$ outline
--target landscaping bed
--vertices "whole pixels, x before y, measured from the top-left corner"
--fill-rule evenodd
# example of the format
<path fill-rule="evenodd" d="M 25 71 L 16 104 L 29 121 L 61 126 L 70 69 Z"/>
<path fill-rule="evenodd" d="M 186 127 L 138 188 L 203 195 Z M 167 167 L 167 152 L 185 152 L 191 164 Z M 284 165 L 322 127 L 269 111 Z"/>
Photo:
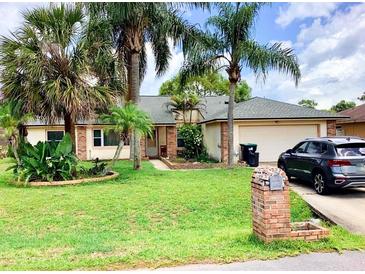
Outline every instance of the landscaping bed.
<path fill-rule="evenodd" d="M 29 182 L 28 185 L 31 186 L 35 187 L 44 186 L 56 186 L 73 185 L 85 183 L 98 182 L 100 182 L 114 179 L 118 177 L 120 173 L 110 171 L 106 176 L 91 177 L 87 178 L 83 178 L 71 180 L 61 181 L 50 181 L 52 182 L 46 181 L 37 181 Z"/>
<path fill-rule="evenodd" d="M 252 235 L 251 200 L 250 182 L 253 170 L 248 168 L 222 169 L 212 169 L 197 171 L 158 171 L 148 162 L 142 162 L 142 170 L 136 171 L 132 169 L 132 163 L 128 161 L 118 161 L 114 169 L 119 173 L 118 178 L 101 184 L 93 183 L 71 187 L 60 187 L 18 188 L 8 184 L 14 177 L 11 171 L 4 171 L 9 164 L 0 162 L 0 270 L 112 270 L 136 268 L 148 268 L 204 262 L 221 263 L 259 259 L 271 259 L 317 251 L 339 251 L 347 249 L 365 249 L 365 240 L 364 236 L 354 235 L 339 227 L 328 224 L 324 224 L 330 231 L 329 238 L 316 242 L 292 241 L 282 241 L 265 244 Z M 291 221 L 298 222 L 309 220 L 313 217 L 309 207 L 297 194 L 291 192 Z"/>
<path fill-rule="evenodd" d="M 227 163 L 217 162 L 200 162 L 184 160 L 183 158 L 172 159 L 168 159 L 163 157 L 160 157 L 161 161 L 165 163 L 170 169 L 177 169 L 175 170 L 182 169 L 198 169 L 219 168 L 223 168 L 227 167 Z M 242 162 L 240 162 L 235 165 L 237 167 L 246 167 L 246 163 Z"/>

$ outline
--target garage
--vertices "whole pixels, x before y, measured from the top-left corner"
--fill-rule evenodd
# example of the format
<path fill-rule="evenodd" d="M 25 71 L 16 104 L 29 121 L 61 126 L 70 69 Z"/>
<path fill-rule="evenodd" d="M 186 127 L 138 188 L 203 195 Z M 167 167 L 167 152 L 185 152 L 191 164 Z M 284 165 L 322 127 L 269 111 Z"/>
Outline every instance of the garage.
<path fill-rule="evenodd" d="M 318 124 L 300 125 L 296 125 L 277 125 L 243 126 L 239 126 L 239 143 L 254 143 L 258 145 L 258 151 L 260 154 L 260 162 L 273 162 L 277 161 L 279 155 L 283 152 L 292 147 L 302 140 L 308 137 L 318 137 Z"/>

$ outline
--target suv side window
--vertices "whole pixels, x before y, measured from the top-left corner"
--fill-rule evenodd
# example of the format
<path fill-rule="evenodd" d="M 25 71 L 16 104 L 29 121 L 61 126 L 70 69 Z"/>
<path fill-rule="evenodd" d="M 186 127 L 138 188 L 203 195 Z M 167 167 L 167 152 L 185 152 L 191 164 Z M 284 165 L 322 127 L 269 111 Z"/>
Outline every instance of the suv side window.
<path fill-rule="evenodd" d="M 310 154 L 322 154 L 326 153 L 328 149 L 327 144 L 319 142 L 310 142 L 307 149 L 307 153 Z"/>
<path fill-rule="evenodd" d="M 294 148 L 294 152 L 297 153 L 307 153 L 306 150 L 306 148 L 308 144 L 308 142 L 305 142 L 303 143 L 298 146 Z"/>

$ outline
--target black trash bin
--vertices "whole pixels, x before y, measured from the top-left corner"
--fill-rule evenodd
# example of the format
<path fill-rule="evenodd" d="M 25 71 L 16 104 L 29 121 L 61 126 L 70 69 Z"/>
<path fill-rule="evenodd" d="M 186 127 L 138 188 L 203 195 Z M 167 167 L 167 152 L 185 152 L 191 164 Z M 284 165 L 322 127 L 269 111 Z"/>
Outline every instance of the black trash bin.
<path fill-rule="evenodd" d="M 245 143 L 247 144 L 240 144 L 241 148 L 241 160 L 245 161 L 248 165 L 253 167 L 257 167 L 259 162 L 259 154 L 260 153 L 256 152 L 257 148 L 257 144 L 249 143 Z"/>

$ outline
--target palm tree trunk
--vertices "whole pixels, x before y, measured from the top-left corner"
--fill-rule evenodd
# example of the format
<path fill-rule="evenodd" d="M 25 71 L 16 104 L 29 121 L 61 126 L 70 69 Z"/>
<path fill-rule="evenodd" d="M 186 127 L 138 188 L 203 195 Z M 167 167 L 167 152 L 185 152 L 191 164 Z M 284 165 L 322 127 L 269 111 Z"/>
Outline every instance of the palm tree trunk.
<path fill-rule="evenodd" d="M 131 70 L 130 68 L 131 73 L 130 82 L 131 95 L 130 97 L 131 101 L 138 105 L 139 101 L 140 85 L 140 66 L 139 68 L 140 62 L 140 53 L 138 52 L 132 52 L 131 55 Z M 141 164 L 140 141 L 140 136 L 134 131 L 132 135 L 132 147 L 133 151 L 134 167 L 136 170 L 140 169 Z"/>
<path fill-rule="evenodd" d="M 76 154 L 76 138 L 75 125 L 75 121 L 74 117 L 71 113 L 67 113 L 65 114 L 64 115 L 64 125 L 65 133 L 69 133 L 71 138 L 72 144 L 73 153 L 74 151 Z"/>
<path fill-rule="evenodd" d="M 18 165 L 22 164 L 21 163 L 18 153 L 17 148 L 18 150 L 16 139 L 16 137 L 12 136 L 11 136 L 9 140 L 11 146 L 13 151 L 14 157 L 15 158 Z"/>
<path fill-rule="evenodd" d="M 229 103 L 228 108 L 228 167 L 231 168 L 233 167 L 234 146 L 233 133 L 234 122 L 233 118 L 234 100 L 235 90 L 237 82 L 230 81 Z"/>
<path fill-rule="evenodd" d="M 119 159 L 120 154 L 124 146 L 124 142 L 122 138 L 121 138 L 116 151 L 112 160 L 112 168 L 113 168 L 117 159 Z"/>

